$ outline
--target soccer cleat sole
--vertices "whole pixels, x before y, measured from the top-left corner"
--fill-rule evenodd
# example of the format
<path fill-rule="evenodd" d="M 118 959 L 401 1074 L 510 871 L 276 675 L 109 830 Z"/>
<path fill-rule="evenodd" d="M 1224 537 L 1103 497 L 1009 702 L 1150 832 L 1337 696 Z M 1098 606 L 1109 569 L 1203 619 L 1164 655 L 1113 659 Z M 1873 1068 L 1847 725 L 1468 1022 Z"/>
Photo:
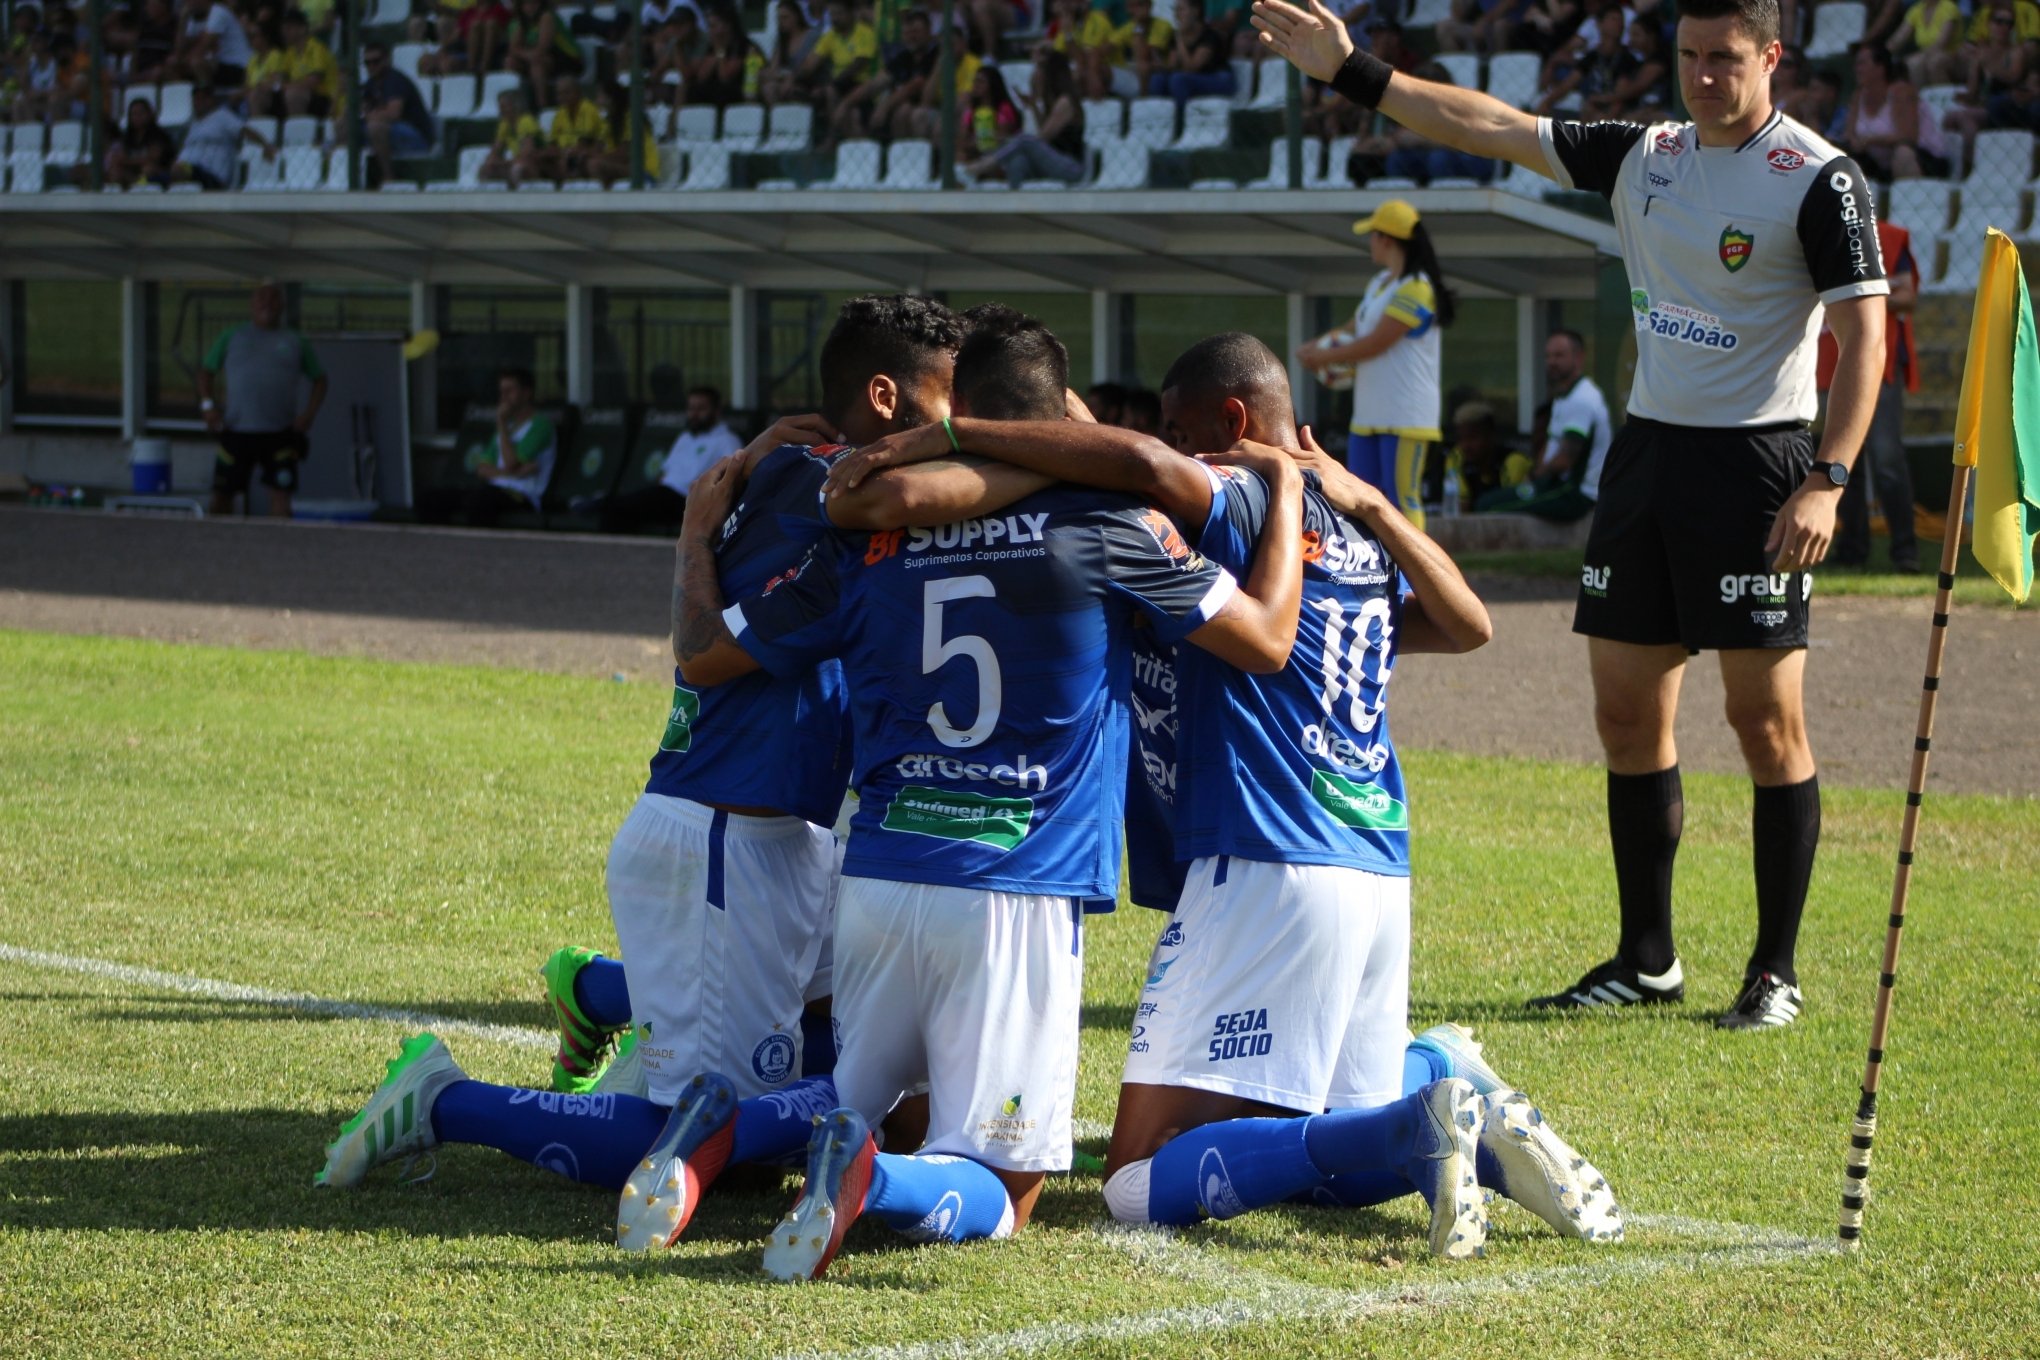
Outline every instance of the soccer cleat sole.
<path fill-rule="evenodd" d="M 866 1122 L 852 1110 L 839 1109 L 816 1119 L 816 1132 L 811 1136 L 806 1181 L 800 1196 L 775 1229 L 763 1253 L 762 1266 L 767 1274 L 779 1280 L 818 1280 L 839 1251 L 849 1227 L 863 1211 L 876 1150 Z"/>
<path fill-rule="evenodd" d="M 720 1074 L 704 1074 L 694 1077 L 677 1102 L 657 1140 L 630 1177 L 619 1196 L 616 1231 L 620 1250 L 647 1252 L 669 1248 L 685 1230 L 707 1189 L 726 1167 L 732 1147 L 737 1098 L 731 1082 Z"/>
<path fill-rule="evenodd" d="M 326 1165 L 314 1176 L 315 1187 L 352 1188 L 359 1186 L 370 1169 L 401 1156 L 422 1151 L 437 1145 L 430 1126 L 430 1110 L 441 1090 L 466 1076 L 437 1037 L 423 1032 L 405 1041 L 397 1057 L 387 1064 L 384 1080 L 361 1110 L 341 1126 L 338 1137 L 327 1148 Z"/>
<path fill-rule="evenodd" d="M 1585 1242 L 1618 1242 L 1625 1236 L 1620 1209 L 1604 1176 L 1552 1130 L 1535 1105 L 1520 1092 L 1506 1092 L 1483 1098 L 1480 1142 L 1500 1165 L 1506 1184 L 1496 1189 L 1543 1220 L 1562 1235 Z"/>
<path fill-rule="evenodd" d="M 1419 1148 L 1417 1173 L 1413 1177 L 1431 1205 L 1430 1250 L 1439 1257 L 1456 1261 L 1484 1255 L 1488 1224 L 1484 1197 L 1477 1182 L 1476 1165 L 1481 1097 L 1471 1084 L 1462 1078 L 1448 1078 L 1425 1089 L 1422 1107 L 1430 1125 Z"/>

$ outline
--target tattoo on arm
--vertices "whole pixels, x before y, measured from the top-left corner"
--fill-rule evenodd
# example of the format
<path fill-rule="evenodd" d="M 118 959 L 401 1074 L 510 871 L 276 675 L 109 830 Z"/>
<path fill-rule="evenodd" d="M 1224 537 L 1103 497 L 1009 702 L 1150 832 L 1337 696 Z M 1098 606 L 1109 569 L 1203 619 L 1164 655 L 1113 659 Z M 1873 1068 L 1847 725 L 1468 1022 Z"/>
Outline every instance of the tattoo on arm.
<path fill-rule="evenodd" d="M 721 642 L 735 643 L 722 619 L 723 601 L 714 555 L 704 540 L 687 543 L 676 578 L 673 599 L 674 646 L 677 660 L 684 664 L 711 651 Z"/>

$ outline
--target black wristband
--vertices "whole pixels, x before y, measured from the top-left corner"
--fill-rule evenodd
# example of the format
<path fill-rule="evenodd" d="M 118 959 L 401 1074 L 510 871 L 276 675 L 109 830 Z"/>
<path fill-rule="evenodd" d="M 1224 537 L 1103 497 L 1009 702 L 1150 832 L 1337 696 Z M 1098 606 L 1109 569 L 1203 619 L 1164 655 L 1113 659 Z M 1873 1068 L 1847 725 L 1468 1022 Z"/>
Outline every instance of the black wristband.
<path fill-rule="evenodd" d="M 1376 108 L 1385 93 L 1394 70 L 1392 66 L 1369 53 L 1356 50 L 1349 55 L 1330 83 L 1333 90 L 1353 104 L 1370 110 Z"/>

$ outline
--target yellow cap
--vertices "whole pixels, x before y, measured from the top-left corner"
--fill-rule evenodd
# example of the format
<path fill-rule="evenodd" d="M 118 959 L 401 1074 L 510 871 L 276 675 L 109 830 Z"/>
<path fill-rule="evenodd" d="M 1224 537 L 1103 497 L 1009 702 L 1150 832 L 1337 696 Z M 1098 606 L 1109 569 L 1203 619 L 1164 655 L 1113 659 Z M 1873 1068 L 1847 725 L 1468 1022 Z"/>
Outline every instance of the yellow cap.
<path fill-rule="evenodd" d="M 1409 240 L 1421 218 L 1415 208 L 1404 200 L 1392 199 L 1381 203 L 1373 213 L 1355 222 L 1352 228 L 1354 234 L 1363 236 L 1378 231 L 1400 240 Z"/>

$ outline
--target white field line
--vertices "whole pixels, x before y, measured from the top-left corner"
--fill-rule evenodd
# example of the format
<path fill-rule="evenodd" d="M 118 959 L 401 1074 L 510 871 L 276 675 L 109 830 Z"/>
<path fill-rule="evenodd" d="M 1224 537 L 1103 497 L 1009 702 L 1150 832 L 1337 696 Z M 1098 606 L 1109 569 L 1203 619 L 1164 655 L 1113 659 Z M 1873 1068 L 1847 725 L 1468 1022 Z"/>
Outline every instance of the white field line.
<path fill-rule="evenodd" d="M 557 1034 L 537 1029 L 484 1023 L 430 1013 L 319 997 L 137 967 L 99 959 L 46 952 L 0 943 L 0 961 L 103 978 L 149 989 L 175 992 L 218 1000 L 258 1004 L 318 1016 L 388 1022 L 416 1030 L 425 1029 L 441 1035 L 459 1035 L 530 1048 L 551 1049 L 557 1045 Z"/>
<path fill-rule="evenodd" d="M 1677 1218 L 1642 1218 L 1631 1223 L 1717 1243 L 1635 1255 L 1618 1246 L 1598 1248 L 1594 1262 L 1491 1274 L 1463 1280 L 1429 1281 L 1354 1290 L 1308 1285 L 1242 1268 L 1218 1254 L 1179 1242 L 1166 1230 L 1099 1227 L 1096 1236 L 1152 1270 L 1191 1283 L 1232 1289 L 1235 1293 L 1215 1301 L 1087 1322 L 1053 1322 L 973 1337 L 862 1348 L 848 1351 L 800 1353 L 782 1360 L 977 1360 L 981 1357 L 1059 1353 L 1095 1340 L 1119 1343 L 1173 1334 L 1206 1334 L 1260 1324 L 1302 1321 L 1345 1323 L 1387 1313 L 1446 1308 L 1552 1288 L 1581 1289 L 1631 1284 L 1669 1272 L 1710 1268 L 1763 1268 L 1833 1250 L 1833 1245 L 1763 1229 Z"/>

